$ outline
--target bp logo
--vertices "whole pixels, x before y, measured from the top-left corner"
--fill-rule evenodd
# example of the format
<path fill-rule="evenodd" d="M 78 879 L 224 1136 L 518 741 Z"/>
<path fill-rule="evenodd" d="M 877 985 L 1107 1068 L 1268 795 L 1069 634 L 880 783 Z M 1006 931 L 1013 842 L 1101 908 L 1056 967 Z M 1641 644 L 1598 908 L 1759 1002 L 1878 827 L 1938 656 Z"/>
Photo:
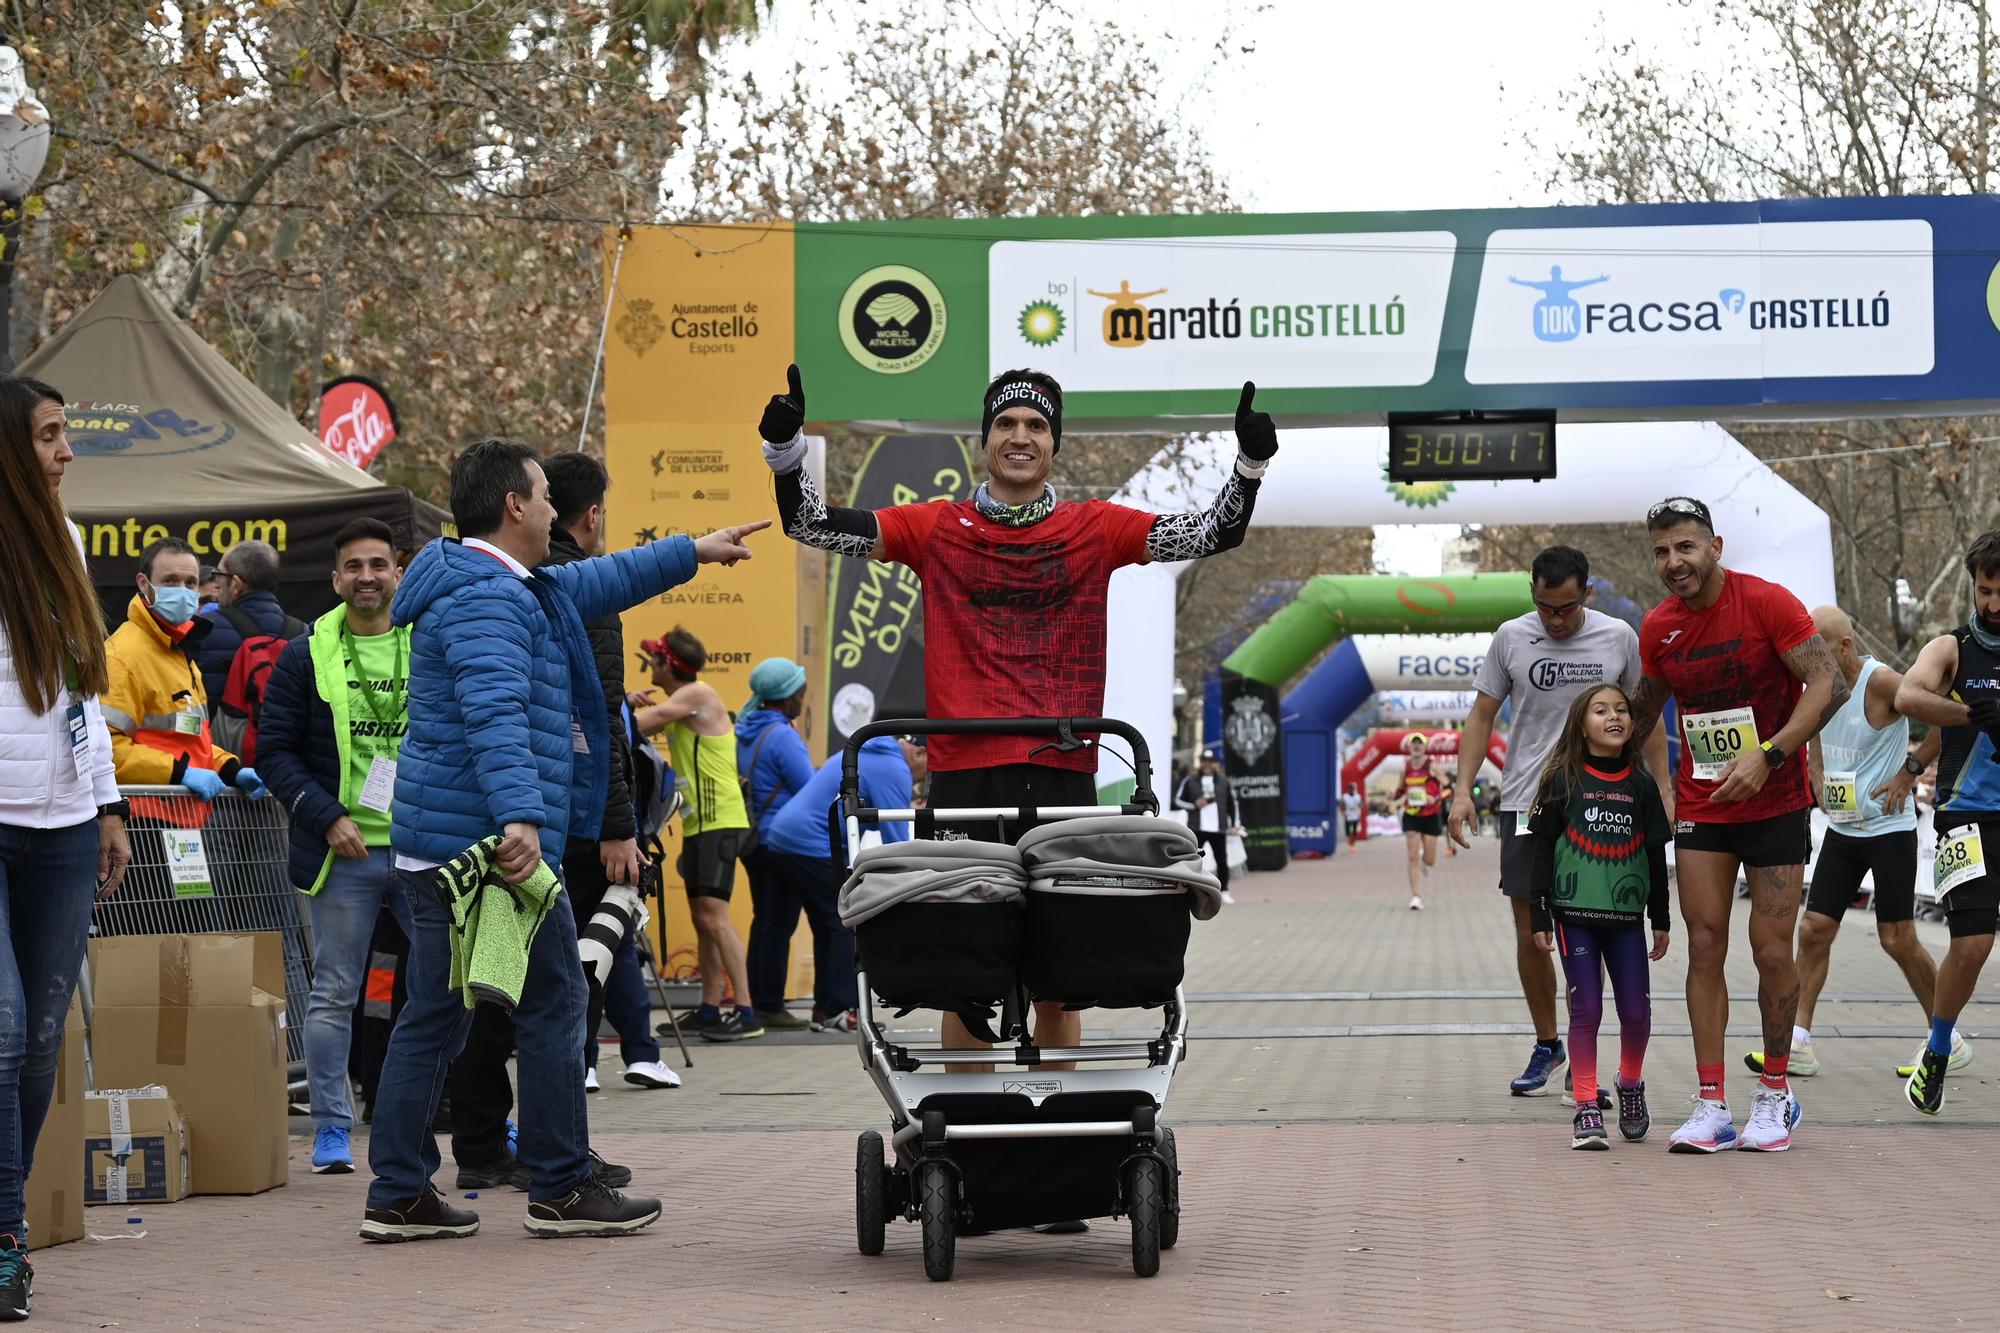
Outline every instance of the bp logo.
<path fill-rule="evenodd" d="M 1037 348 L 1045 348 L 1053 345 L 1061 339 L 1065 331 L 1065 318 L 1060 308 L 1047 301 L 1035 301 L 1025 306 L 1019 317 L 1019 330 L 1024 341 Z"/>
<path fill-rule="evenodd" d="M 1432 481 L 1403 483 L 1389 480 L 1386 464 L 1382 471 L 1386 491 L 1399 502 L 1412 508 L 1430 508 L 1439 504 L 1454 491 L 1453 483 L 1446 481 Z"/>
<path fill-rule="evenodd" d="M 920 367 L 933 356 L 945 337 L 948 313 L 940 290 L 924 273 L 903 265 L 883 265 L 864 272 L 847 287 L 837 311 L 842 344 L 861 365 L 877 373 L 900 374 Z"/>
<path fill-rule="evenodd" d="M 1277 724 L 1267 710 L 1263 699 L 1255 695 L 1237 697 L 1232 703 L 1232 711 L 1224 725 L 1225 736 L 1231 750 L 1240 756 L 1245 763 L 1254 765 L 1263 757 L 1277 738 Z"/>

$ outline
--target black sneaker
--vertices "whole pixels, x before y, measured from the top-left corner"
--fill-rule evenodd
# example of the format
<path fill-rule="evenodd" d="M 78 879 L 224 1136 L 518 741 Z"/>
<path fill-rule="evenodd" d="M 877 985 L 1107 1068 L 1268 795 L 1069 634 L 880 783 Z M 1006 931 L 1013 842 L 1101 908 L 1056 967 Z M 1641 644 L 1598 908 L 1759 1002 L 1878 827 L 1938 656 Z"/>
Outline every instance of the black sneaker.
<path fill-rule="evenodd" d="M 1644 1080 L 1629 1088 L 1620 1083 L 1617 1089 L 1619 1105 L 1618 1126 L 1623 1138 L 1634 1142 L 1644 1140 L 1650 1130 L 1650 1116 L 1645 1091 Z"/>
<path fill-rule="evenodd" d="M 605 1185 L 593 1175 L 587 1178 L 564 1198 L 531 1203 L 524 1224 L 526 1230 L 539 1237 L 610 1236 L 633 1233 L 657 1220 L 661 1212 L 659 1199 L 628 1197 Z"/>
<path fill-rule="evenodd" d="M 627 1166 L 609 1163 L 593 1149 L 588 1154 L 593 1177 L 608 1189 L 617 1190 L 622 1189 L 631 1183 L 633 1171 Z"/>
<path fill-rule="evenodd" d="M 1944 1085 L 1950 1056 L 1932 1051 L 1926 1046 L 1916 1067 L 1904 1085 L 1906 1097 L 1915 1108 L 1925 1115 L 1936 1116 L 1940 1112 L 1944 1097 Z"/>
<path fill-rule="evenodd" d="M 477 1190 L 507 1187 L 527 1189 L 525 1171 L 511 1152 L 491 1163 L 483 1165 L 459 1165 L 456 1178 L 456 1188 L 460 1190 Z"/>
<path fill-rule="evenodd" d="M 27 1254 L 13 1235 L 0 1235 L 0 1321 L 19 1321 L 29 1317 L 33 1272 Z"/>
<path fill-rule="evenodd" d="M 455 1208 L 445 1202 L 433 1187 L 427 1185 L 424 1192 L 409 1202 L 385 1208 L 371 1208 L 366 1210 L 359 1234 L 363 1240 L 375 1242 L 397 1242 L 437 1238 L 460 1238 L 476 1234 L 479 1224 L 477 1215 L 469 1210 Z"/>
<path fill-rule="evenodd" d="M 696 1031 L 703 1040 L 714 1042 L 732 1042 L 765 1036 L 765 1030 L 760 1021 L 747 1019 L 740 1011 L 732 1011 L 715 1021 L 697 1026 Z"/>
<path fill-rule="evenodd" d="M 1602 1111 L 1595 1105 L 1578 1106 L 1573 1119 L 1573 1136 L 1570 1148 L 1584 1150 L 1604 1150 L 1609 1148 L 1608 1138 L 1604 1127 Z"/>

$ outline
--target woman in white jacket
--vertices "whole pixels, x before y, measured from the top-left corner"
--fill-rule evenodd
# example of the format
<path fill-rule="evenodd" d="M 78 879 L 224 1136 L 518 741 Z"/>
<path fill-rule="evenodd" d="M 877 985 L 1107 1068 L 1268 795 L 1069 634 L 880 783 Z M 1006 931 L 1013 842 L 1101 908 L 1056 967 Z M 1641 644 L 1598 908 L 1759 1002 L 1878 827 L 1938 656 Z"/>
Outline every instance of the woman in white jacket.
<path fill-rule="evenodd" d="M 108 684 L 102 613 L 86 570 L 80 534 L 65 518 L 58 496 L 63 470 L 74 457 L 66 440 L 64 404 L 57 391 L 36 381 L 0 375 L 0 1319 L 26 1317 L 32 1272 L 26 1257 L 23 1192 L 35 1144 L 53 1095 L 65 1017 L 82 965 L 93 900 L 116 892 L 130 858 L 109 739 L 96 699 Z"/>

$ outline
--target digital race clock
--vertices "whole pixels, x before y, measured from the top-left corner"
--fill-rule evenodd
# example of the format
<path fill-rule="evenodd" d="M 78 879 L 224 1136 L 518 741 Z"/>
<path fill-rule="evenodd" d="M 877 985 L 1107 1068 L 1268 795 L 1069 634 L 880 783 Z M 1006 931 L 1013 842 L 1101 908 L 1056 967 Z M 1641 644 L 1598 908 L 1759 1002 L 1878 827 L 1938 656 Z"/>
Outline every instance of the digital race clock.
<path fill-rule="evenodd" d="M 1388 419 L 1390 438 L 1388 477 L 1394 483 L 1451 480 L 1552 479 L 1556 476 L 1556 423 L 1553 411 L 1446 413 L 1390 413 Z"/>

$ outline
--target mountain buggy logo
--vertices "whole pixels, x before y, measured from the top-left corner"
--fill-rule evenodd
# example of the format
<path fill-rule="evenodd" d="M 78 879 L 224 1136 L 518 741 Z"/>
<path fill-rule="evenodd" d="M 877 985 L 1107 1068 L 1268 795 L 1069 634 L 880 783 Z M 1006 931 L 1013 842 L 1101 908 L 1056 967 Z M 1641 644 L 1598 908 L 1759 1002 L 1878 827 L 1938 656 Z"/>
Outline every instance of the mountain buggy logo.
<path fill-rule="evenodd" d="M 859 364 L 880 374 L 901 374 L 926 364 L 941 346 L 947 327 L 947 310 L 941 291 L 926 274 L 905 265 L 883 265 L 864 272 L 849 285 L 838 307 L 838 325 L 843 344 Z"/>

